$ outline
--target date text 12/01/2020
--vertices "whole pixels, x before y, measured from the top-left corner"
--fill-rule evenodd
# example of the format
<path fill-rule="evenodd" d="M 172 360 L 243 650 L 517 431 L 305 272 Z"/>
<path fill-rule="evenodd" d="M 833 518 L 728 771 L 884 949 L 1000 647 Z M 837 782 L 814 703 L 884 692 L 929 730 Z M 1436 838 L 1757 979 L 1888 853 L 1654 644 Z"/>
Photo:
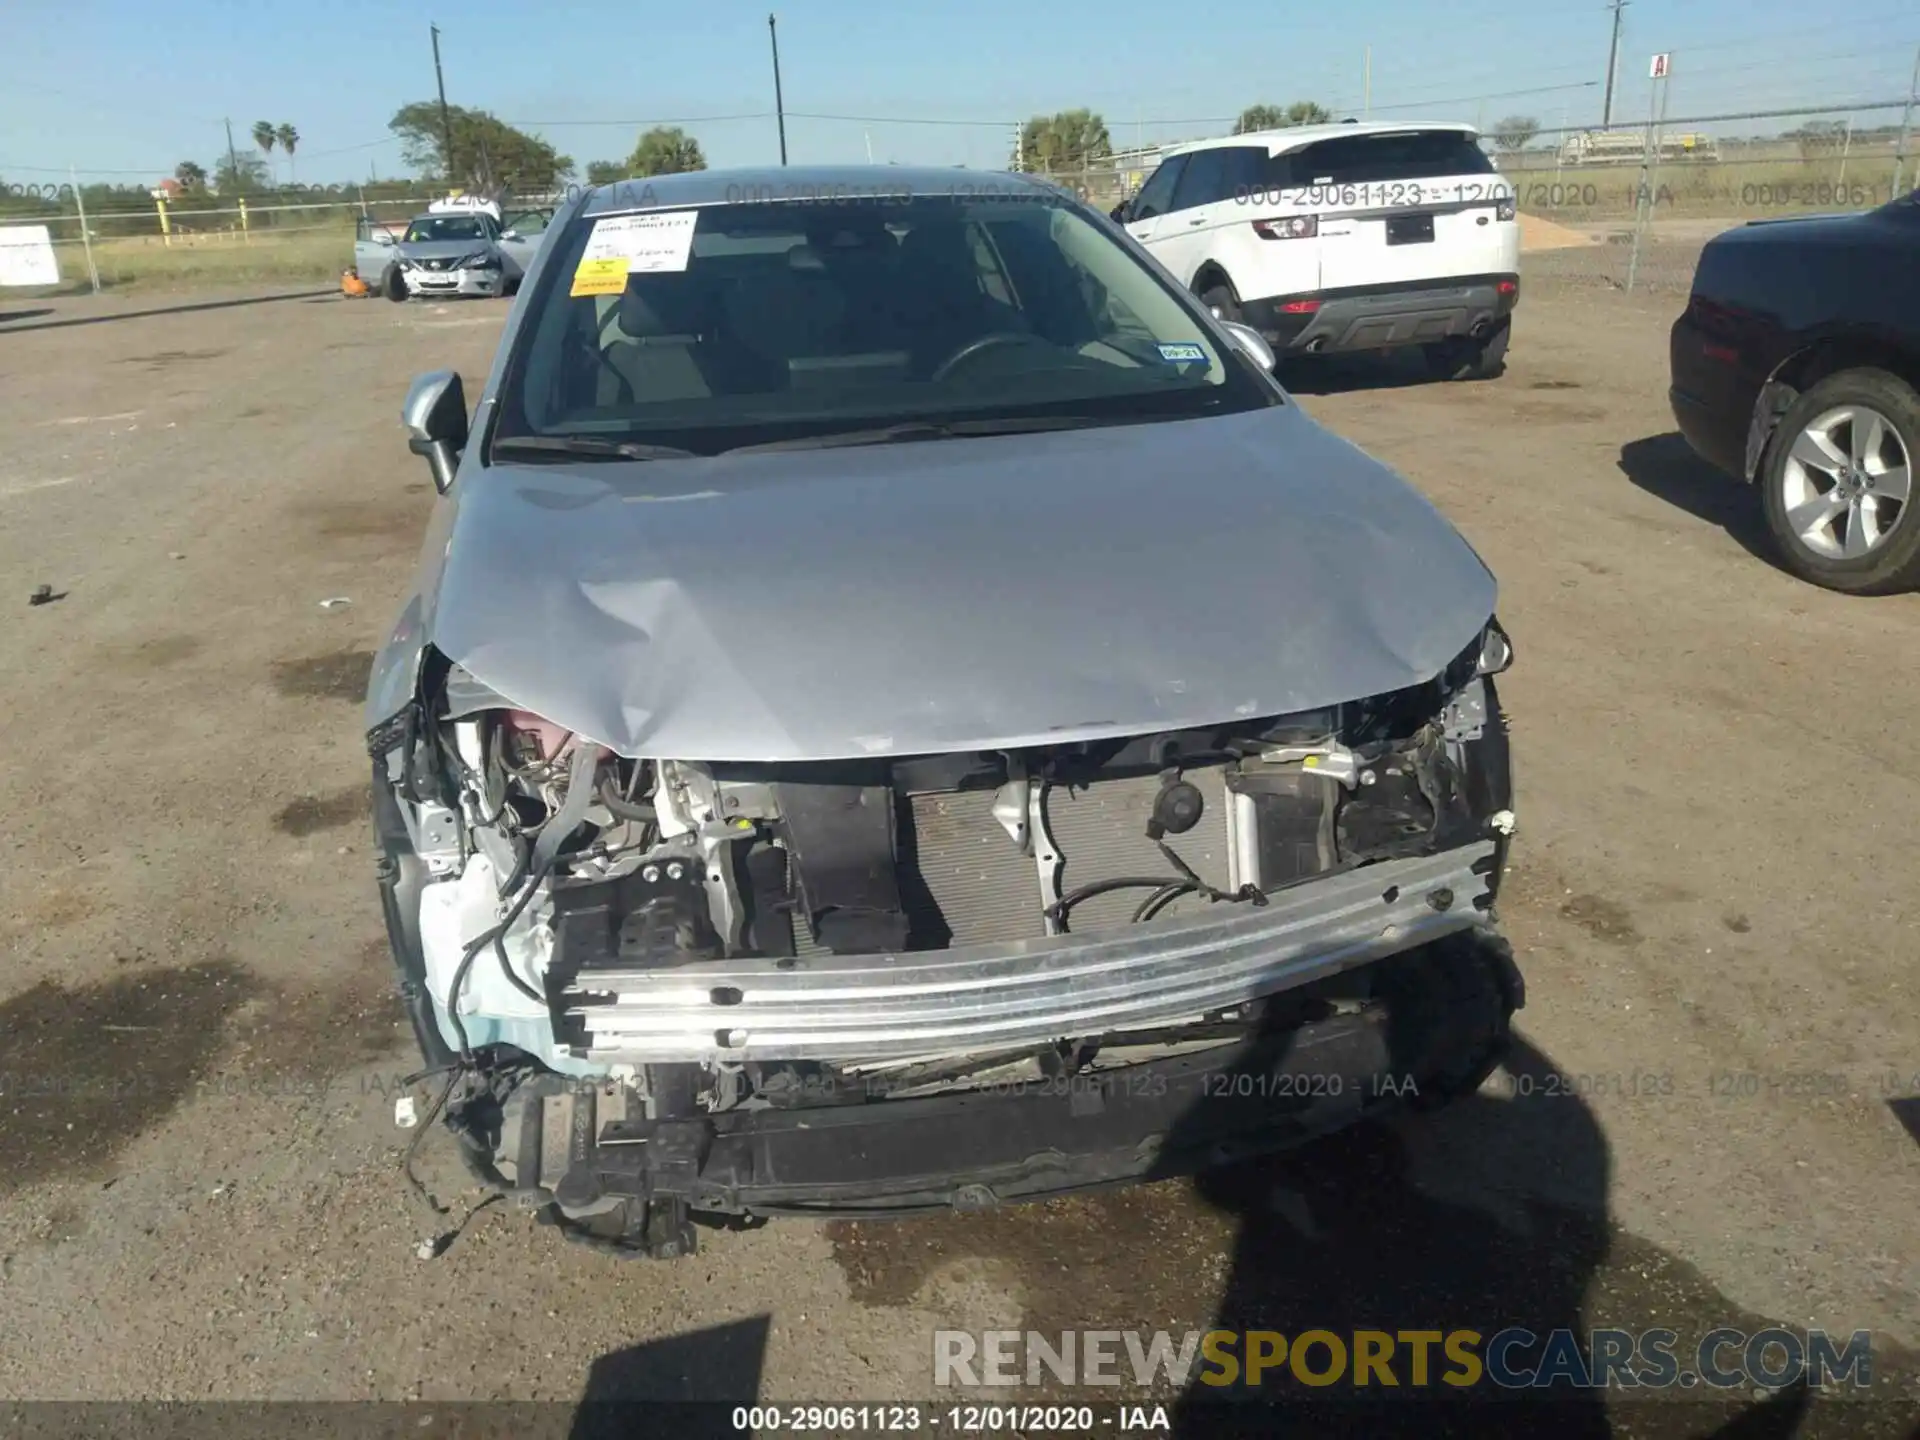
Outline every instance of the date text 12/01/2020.
<path fill-rule="evenodd" d="M 1680 198 L 1671 186 L 1602 185 L 1592 182 L 1529 182 L 1519 187 L 1519 203 L 1529 211 L 1646 205 L 1655 208 L 1675 205 Z M 1859 183 L 1833 184 L 1824 183 L 1748 184 L 1719 193 L 1722 199 L 1749 208 L 1834 206 L 1851 209 L 1867 209 L 1894 198 L 1891 188 Z"/>

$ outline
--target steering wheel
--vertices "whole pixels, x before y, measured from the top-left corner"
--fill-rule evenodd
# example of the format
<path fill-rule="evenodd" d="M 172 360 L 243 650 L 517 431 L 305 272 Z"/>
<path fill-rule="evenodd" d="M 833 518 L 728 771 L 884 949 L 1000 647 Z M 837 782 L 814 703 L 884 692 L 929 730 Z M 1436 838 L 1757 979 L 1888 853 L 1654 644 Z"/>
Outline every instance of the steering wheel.
<path fill-rule="evenodd" d="M 931 382 L 942 382 L 949 378 L 954 370 L 984 351 L 1006 345 L 1033 343 L 1035 337 L 1029 333 L 1012 331 L 994 331 L 976 337 L 964 343 L 935 368 L 930 377 Z"/>

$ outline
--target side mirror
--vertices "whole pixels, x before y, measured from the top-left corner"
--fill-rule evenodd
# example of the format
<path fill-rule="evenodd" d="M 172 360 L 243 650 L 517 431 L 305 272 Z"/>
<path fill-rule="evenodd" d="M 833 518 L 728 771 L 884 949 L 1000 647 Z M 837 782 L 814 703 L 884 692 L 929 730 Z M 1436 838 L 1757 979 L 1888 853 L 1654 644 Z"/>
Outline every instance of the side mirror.
<path fill-rule="evenodd" d="M 1109 212 L 1110 218 L 1117 223 L 1126 224 L 1130 202 L 1123 200 Z"/>
<path fill-rule="evenodd" d="M 1221 327 L 1239 350 L 1266 372 L 1271 372 L 1276 364 L 1276 357 L 1270 345 L 1259 332 L 1241 323 L 1221 320 Z"/>
<path fill-rule="evenodd" d="M 409 451 L 427 458 L 437 491 L 445 493 L 453 482 L 460 454 L 468 438 L 468 416 L 462 381 L 456 371 L 442 370 L 421 375 L 412 382 L 403 407 L 402 420 L 409 433 Z"/>

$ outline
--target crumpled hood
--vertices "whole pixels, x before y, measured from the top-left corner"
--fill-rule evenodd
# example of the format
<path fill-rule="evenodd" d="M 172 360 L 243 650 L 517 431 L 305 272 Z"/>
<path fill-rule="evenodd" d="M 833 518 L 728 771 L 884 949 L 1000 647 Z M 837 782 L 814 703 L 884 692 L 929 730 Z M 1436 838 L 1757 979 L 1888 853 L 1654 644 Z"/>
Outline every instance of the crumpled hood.
<path fill-rule="evenodd" d="M 502 697 L 629 757 L 786 762 L 1006 748 L 1188 727 L 1305 710 L 1427 682 L 1468 645 L 1494 609 L 1495 581 L 1464 541 L 1425 499 L 1387 468 L 1288 405 L 1233 416 L 1054 433 L 671 461 L 462 467 L 437 592 L 426 597 L 431 643 Z"/>
<path fill-rule="evenodd" d="M 474 254 L 492 253 L 495 248 L 491 241 L 482 238 L 462 241 L 456 240 L 402 242 L 395 248 L 400 259 L 415 261 L 434 259 L 458 260 Z"/>

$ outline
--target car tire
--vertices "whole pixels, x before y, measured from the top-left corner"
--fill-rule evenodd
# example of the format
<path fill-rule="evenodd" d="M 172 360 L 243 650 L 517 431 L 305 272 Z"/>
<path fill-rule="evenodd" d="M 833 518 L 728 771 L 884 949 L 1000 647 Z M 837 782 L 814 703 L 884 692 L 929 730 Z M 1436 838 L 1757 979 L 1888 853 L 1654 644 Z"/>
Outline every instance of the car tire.
<path fill-rule="evenodd" d="M 1493 331 L 1483 338 L 1461 336 L 1423 345 L 1422 350 L 1429 373 L 1437 380 L 1482 380 L 1496 378 L 1503 374 L 1510 335 L 1510 320 L 1503 319 Z"/>
<path fill-rule="evenodd" d="M 1856 368 L 1828 376 L 1804 392 L 1782 415 L 1759 470 L 1763 508 L 1780 557 L 1787 570 L 1816 585 L 1845 594 L 1876 595 L 1920 589 L 1920 520 L 1913 503 L 1913 465 L 1920 452 L 1920 394 L 1899 376 L 1875 368 Z M 1892 470 L 1903 474 L 1898 499 L 1884 477 Z M 1844 505 L 1827 498 L 1842 488 L 1859 499 Z M 1832 455 L 1836 468 L 1824 470 L 1819 462 Z"/>
<path fill-rule="evenodd" d="M 1199 295 L 1200 301 L 1221 320 L 1244 324 L 1238 295 L 1231 283 L 1223 277 L 1215 277 Z"/>
<path fill-rule="evenodd" d="M 403 302 L 408 298 L 408 289 L 399 267 L 396 263 L 390 263 L 382 275 L 379 289 L 390 301 Z"/>

